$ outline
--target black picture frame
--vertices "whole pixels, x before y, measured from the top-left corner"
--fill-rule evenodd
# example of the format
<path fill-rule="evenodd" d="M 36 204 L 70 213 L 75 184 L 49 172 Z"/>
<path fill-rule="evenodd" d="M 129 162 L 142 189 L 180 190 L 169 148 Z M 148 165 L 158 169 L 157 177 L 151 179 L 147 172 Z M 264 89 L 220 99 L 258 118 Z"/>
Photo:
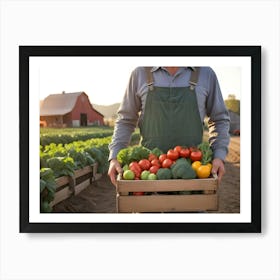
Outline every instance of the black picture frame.
<path fill-rule="evenodd" d="M 19 129 L 20 137 L 20 211 L 19 232 L 24 233 L 72 233 L 76 232 L 81 233 L 261 233 L 261 46 L 157 46 L 152 46 L 19 46 L 19 105 L 20 125 Z M 251 174 L 248 174 L 251 178 L 251 201 L 251 222 L 243 222 L 219 223 L 213 222 L 199 223 L 169 223 L 161 222 L 157 223 L 139 222 L 135 223 L 127 222 L 92 223 L 76 222 L 71 223 L 43 222 L 30 222 L 29 216 L 29 201 L 30 185 L 29 162 L 35 159 L 30 158 L 29 149 L 29 134 L 30 130 L 29 123 L 29 66 L 30 58 L 39 56 L 102 56 L 106 57 L 123 56 L 195 56 L 203 57 L 205 56 L 230 57 L 245 56 L 251 58 L 251 81 L 247 81 L 251 84 L 251 148 L 251 170 Z"/>

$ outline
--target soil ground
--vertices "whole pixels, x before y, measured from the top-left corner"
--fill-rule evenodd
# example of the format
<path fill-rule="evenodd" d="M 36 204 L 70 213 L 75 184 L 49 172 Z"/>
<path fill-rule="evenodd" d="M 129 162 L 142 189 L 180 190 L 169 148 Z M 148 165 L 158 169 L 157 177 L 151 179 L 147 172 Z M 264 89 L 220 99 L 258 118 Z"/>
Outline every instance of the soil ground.
<path fill-rule="evenodd" d="M 100 179 L 95 181 L 84 190 L 77 195 L 67 199 L 54 206 L 53 211 L 57 213 L 68 212 L 77 213 L 75 212 L 84 213 L 112 213 L 116 212 L 116 190 L 114 185 L 112 185 L 106 173 Z M 240 138 L 234 135 L 231 139 L 229 147 L 229 152 L 225 164 L 226 172 L 219 187 L 219 206 L 218 213 L 240 213 Z"/>

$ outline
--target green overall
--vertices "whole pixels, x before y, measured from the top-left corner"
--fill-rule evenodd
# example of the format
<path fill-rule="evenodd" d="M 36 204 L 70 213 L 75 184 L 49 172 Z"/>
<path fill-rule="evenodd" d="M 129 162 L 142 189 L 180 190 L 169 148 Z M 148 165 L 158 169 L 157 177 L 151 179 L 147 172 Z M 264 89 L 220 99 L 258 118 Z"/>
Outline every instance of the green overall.
<path fill-rule="evenodd" d="M 199 72 L 199 68 L 195 68 L 192 72 L 188 87 L 157 87 L 153 86 L 153 77 L 149 67 L 146 67 L 149 88 L 146 101 L 143 121 L 140 130 L 142 137 L 141 144 L 150 149 L 157 147 L 165 153 L 170 149 L 178 145 L 185 146 L 195 146 L 201 143 L 203 134 L 203 125 L 200 117 L 195 90 L 195 86 L 197 83 Z"/>

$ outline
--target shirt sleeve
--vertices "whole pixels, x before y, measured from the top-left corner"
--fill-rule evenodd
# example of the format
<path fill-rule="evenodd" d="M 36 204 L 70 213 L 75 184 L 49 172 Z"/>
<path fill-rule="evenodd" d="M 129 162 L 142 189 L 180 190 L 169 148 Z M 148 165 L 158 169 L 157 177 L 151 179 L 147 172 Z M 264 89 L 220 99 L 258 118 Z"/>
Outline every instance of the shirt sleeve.
<path fill-rule="evenodd" d="M 116 158 L 119 151 L 123 148 L 127 147 L 130 142 L 131 136 L 135 129 L 138 121 L 139 113 L 141 106 L 141 101 L 137 94 L 138 83 L 137 78 L 137 69 L 135 69 L 130 76 L 128 85 L 125 92 L 123 99 L 117 113 L 118 115 L 115 125 L 112 141 L 109 145 L 109 160 Z"/>
<path fill-rule="evenodd" d="M 209 81 L 210 91 L 206 102 L 206 106 L 207 114 L 209 118 L 208 122 L 209 132 L 209 142 L 213 150 L 214 158 L 219 158 L 224 161 L 226 156 L 228 152 L 228 147 L 230 139 L 229 132 L 230 120 L 228 111 L 225 105 L 224 101 L 219 84 L 218 80 L 214 71 L 212 69 L 209 74 Z"/>

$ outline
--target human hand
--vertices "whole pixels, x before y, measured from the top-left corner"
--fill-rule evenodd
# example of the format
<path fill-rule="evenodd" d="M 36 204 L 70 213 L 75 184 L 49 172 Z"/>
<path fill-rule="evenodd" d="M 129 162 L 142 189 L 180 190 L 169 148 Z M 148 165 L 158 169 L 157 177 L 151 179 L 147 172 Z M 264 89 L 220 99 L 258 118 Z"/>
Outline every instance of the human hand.
<path fill-rule="evenodd" d="M 117 159 L 112 159 L 110 162 L 109 168 L 108 171 L 108 176 L 110 177 L 111 181 L 115 186 L 116 184 L 116 175 L 122 173 L 123 171 L 120 164 Z"/>
<path fill-rule="evenodd" d="M 215 173 L 218 177 L 218 182 L 220 185 L 222 177 L 225 173 L 225 168 L 224 163 L 221 159 L 217 158 L 215 158 L 212 162 L 212 171 L 211 171 L 214 176 Z"/>

